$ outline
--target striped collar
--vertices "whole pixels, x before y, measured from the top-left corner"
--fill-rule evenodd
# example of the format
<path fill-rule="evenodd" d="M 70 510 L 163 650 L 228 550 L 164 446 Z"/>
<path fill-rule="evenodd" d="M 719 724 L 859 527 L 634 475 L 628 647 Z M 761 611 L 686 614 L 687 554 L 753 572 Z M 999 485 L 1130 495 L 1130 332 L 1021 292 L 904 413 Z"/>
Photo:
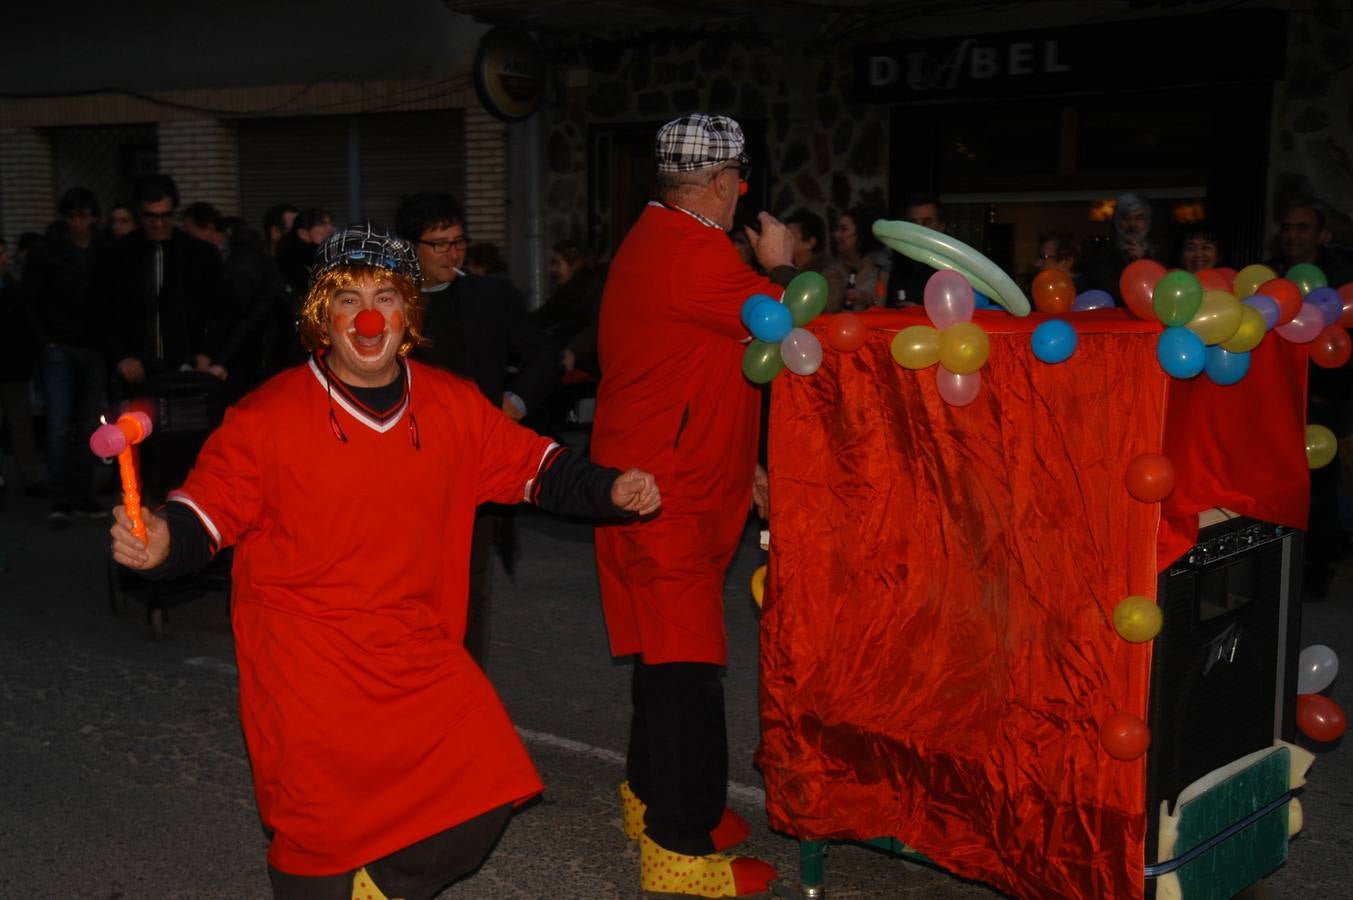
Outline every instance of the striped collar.
<path fill-rule="evenodd" d="M 703 215 L 676 205 L 664 203 L 657 200 L 650 200 L 648 205 L 681 212 L 689 216 L 699 222 L 703 225 L 723 231 L 723 229 L 715 222 Z"/>
<path fill-rule="evenodd" d="M 310 370 L 324 391 L 330 393 L 332 401 L 354 419 L 379 433 L 386 433 L 402 419 L 410 404 L 412 380 L 412 370 L 402 358 L 397 360 L 402 369 L 405 387 L 402 400 L 396 408 L 386 417 L 362 403 L 344 382 L 334 376 L 318 354 L 312 354 L 309 361 Z"/>

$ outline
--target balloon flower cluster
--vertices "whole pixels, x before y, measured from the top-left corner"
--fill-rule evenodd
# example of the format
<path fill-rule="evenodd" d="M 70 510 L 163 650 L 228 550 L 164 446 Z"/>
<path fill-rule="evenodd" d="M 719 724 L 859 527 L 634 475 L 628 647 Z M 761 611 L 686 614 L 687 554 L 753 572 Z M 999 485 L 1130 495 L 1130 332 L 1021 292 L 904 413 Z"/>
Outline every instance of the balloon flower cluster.
<path fill-rule="evenodd" d="M 811 375 L 822 363 L 823 349 L 816 336 L 804 327 L 822 312 L 827 302 L 828 288 L 825 278 L 817 272 L 806 271 L 798 274 L 788 284 L 782 299 L 778 301 L 767 294 L 754 294 L 744 302 L 741 312 L 742 322 L 753 336 L 743 355 L 743 372 L 750 381 L 759 384 L 768 383 L 785 368 L 798 375 Z"/>
<path fill-rule="evenodd" d="M 898 332 L 891 344 L 892 356 L 898 364 L 910 369 L 921 369 L 940 364 L 936 376 L 937 389 L 942 399 L 954 406 L 965 406 L 976 398 L 981 386 L 980 369 L 989 358 L 990 344 L 987 333 L 971 320 L 975 305 L 974 289 L 967 279 L 956 271 L 946 269 L 935 272 L 928 280 L 924 290 L 924 307 L 933 326 L 909 326 Z"/>

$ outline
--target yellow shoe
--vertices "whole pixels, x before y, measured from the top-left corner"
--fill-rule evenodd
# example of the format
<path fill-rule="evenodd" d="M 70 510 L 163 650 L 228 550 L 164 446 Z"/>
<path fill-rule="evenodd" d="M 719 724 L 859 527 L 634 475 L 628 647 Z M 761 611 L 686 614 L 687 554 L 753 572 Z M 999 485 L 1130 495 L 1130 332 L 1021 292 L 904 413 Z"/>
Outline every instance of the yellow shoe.
<path fill-rule="evenodd" d="M 714 849 L 718 851 L 729 849 L 745 841 L 750 836 L 750 826 L 745 819 L 725 806 L 719 823 L 710 834 Z M 628 840 L 637 840 L 644 833 L 646 805 L 630 789 L 628 781 L 623 781 L 620 786 L 620 794 L 622 805 L 622 827 Z"/>
<path fill-rule="evenodd" d="M 351 900 L 392 900 L 377 887 L 364 866 L 354 874 Z"/>
<path fill-rule="evenodd" d="M 626 838 L 632 841 L 638 840 L 644 831 L 644 817 L 647 806 L 634 794 L 627 780 L 621 783 L 619 790 L 622 806 L 622 825 Z"/>
<path fill-rule="evenodd" d="M 645 892 L 712 898 L 751 896 L 766 892 L 777 876 L 774 868 L 765 862 L 747 857 L 732 857 L 718 853 L 701 856 L 690 856 L 665 850 L 645 835 L 640 836 L 641 889 Z"/>

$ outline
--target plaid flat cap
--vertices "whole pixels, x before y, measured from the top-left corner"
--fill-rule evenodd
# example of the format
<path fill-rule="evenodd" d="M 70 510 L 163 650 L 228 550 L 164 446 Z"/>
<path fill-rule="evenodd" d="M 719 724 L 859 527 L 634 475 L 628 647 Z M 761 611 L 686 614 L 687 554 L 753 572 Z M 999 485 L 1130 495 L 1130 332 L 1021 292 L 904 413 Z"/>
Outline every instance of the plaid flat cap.
<path fill-rule="evenodd" d="M 655 142 L 655 155 L 658 171 L 679 172 L 693 171 L 736 158 L 741 163 L 750 161 L 745 152 L 745 139 L 741 128 L 735 120 L 727 116 L 692 113 L 667 123 L 659 129 Z"/>
<path fill-rule="evenodd" d="M 366 266 L 385 269 L 409 277 L 416 283 L 421 275 L 417 253 L 409 241 L 383 231 L 376 231 L 368 224 L 363 226 L 350 226 L 333 234 L 317 247 L 314 257 L 314 266 L 310 280 L 311 285 L 324 273 L 340 265 Z"/>

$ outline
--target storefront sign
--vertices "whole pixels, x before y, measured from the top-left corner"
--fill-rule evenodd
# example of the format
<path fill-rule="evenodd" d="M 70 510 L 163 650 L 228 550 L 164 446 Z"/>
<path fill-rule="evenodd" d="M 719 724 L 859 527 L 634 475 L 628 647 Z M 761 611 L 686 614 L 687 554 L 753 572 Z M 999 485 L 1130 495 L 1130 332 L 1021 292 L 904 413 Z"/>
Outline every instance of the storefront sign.
<path fill-rule="evenodd" d="M 502 28 L 494 28 L 485 34 L 480 42 L 473 68 L 475 86 L 481 102 L 490 113 L 506 121 L 517 121 L 530 116 L 538 107 L 544 91 L 545 67 L 542 53 L 534 41 L 524 32 Z"/>
<path fill-rule="evenodd" d="M 1223 14 L 1133 21 L 1041 31 L 971 36 L 902 44 L 866 45 L 856 54 L 856 84 L 861 100 L 926 102 L 1144 89 L 1274 79 L 1282 73 L 1286 46 L 1285 15 L 1271 9 L 1250 9 L 1225 12 L 1226 28 L 1247 35 L 1245 53 L 1237 53 L 1233 42 L 1217 40 Z"/>

